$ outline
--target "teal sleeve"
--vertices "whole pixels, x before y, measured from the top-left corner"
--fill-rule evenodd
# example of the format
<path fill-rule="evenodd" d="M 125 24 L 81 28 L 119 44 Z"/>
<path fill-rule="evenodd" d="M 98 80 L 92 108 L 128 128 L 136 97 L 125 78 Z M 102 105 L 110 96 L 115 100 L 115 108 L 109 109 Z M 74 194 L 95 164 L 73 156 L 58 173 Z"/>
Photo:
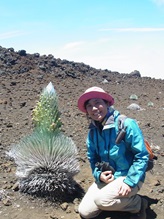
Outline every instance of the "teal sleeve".
<path fill-rule="evenodd" d="M 144 142 L 144 138 L 142 132 L 139 127 L 135 120 L 128 118 L 125 122 L 126 130 L 125 143 L 127 144 L 126 146 L 130 148 L 128 148 L 134 155 L 134 156 L 132 164 L 129 169 L 128 173 L 124 181 L 127 184 L 132 187 L 134 187 L 140 182 L 138 181 L 144 180 L 147 166 L 149 158 L 149 154 L 148 153 Z"/>
<path fill-rule="evenodd" d="M 100 172 L 96 166 L 93 173 L 93 177 L 94 176 L 96 182 L 99 183 L 100 182 L 100 178 L 101 170 Z"/>
<path fill-rule="evenodd" d="M 96 182 L 100 182 L 100 178 L 99 180 L 101 172 L 101 170 L 100 172 L 96 166 L 95 168 L 95 164 L 100 161 L 99 158 L 96 148 L 96 146 L 93 141 L 93 136 L 91 140 L 90 133 L 89 131 L 88 136 L 86 141 L 87 147 L 87 156 L 90 163 L 91 168 L 92 172 L 93 175 L 96 181 Z"/>

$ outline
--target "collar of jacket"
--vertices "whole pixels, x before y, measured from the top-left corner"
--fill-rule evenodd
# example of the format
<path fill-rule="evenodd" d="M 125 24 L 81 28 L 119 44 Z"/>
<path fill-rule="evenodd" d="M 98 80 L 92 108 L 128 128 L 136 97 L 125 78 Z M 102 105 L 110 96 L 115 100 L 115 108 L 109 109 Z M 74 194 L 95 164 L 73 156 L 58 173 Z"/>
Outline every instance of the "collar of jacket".
<path fill-rule="evenodd" d="M 115 127 L 115 119 L 121 114 L 116 110 L 114 110 L 114 109 L 110 107 L 107 114 L 107 119 L 105 120 L 105 124 L 103 124 L 103 130 L 106 129 Z M 97 127 L 94 120 L 92 120 L 90 126 L 89 124 L 89 129 L 97 128 Z"/>

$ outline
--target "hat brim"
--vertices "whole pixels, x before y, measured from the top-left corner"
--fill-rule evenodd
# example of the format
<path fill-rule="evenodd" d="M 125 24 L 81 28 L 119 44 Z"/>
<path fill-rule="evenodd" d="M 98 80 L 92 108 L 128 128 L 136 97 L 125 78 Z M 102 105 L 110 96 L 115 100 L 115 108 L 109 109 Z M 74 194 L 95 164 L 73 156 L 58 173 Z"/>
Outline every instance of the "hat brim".
<path fill-rule="evenodd" d="M 114 98 L 110 95 L 108 93 L 97 91 L 92 91 L 90 92 L 89 92 L 82 94 L 78 100 L 78 106 L 79 110 L 85 113 L 87 113 L 86 109 L 85 108 L 85 102 L 91 99 L 95 98 L 99 98 L 105 100 L 109 103 L 109 107 L 110 106 L 114 104 Z"/>

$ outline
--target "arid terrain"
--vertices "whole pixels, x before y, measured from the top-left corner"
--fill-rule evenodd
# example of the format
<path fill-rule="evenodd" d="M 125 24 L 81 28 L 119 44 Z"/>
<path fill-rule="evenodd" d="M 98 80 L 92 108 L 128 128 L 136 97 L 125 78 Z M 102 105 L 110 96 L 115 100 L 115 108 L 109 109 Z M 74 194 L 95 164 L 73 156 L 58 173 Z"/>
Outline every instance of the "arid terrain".
<path fill-rule="evenodd" d="M 77 102 L 79 95 L 91 86 L 100 86 L 108 92 L 112 94 L 115 99 L 115 103 L 114 107 L 122 113 L 137 120 L 142 131 L 145 137 L 151 144 L 153 151 L 159 157 L 152 172 L 147 172 L 146 182 L 139 193 L 149 201 L 149 207 L 147 211 L 147 219 L 164 219 L 164 80 L 159 80 L 140 76 L 139 72 L 135 71 L 129 74 L 125 73 L 112 72 L 111 70 L 104 70 L 96 69 L 82 63 L 76 63 L 72 61 L 57 59 L 50 55 L 41 56 L 37 53 L 33 54 L 29 54 L 22 50 L 15 52 L 13 48 L 8 49 L 0 47 L 0 219 L 79 219 L 77 208 L 82 196 L 77 192 L 74 196 L 70 197 L 59 204 L 42 199 L 36 198 L 20 193 L 16 185 L 17 179 L 15 175 L 16 166 L 14 162 L 7 154 L 13 144 L 18 143 L 20 139 L 32 131 L 31 113 L 43 89 L 51 81 L 59 96 L 59 109 L 61 113 L 62 127 L 64 134 L 72 138 L 77 146 L 79 155 L 80 173 L 74 178 L 85 192 L 93 180 L 89 164 L 86 155 L 86 147 L 85 142 L 88 129 L 88 123 L 85 115 L 80 112 L 77 107 Z M 129 218 L 129 215 L 122 212 L 104 212 L 96 219 L 105 219 L 109 218 L 116 219 Z M 140 106 L 141 110 L 130 110 L 126 108 L 132 103 L 136 103 Z M 138 99 L 133 101 L 130 97 L 133 94 L 137 95 Z"/>

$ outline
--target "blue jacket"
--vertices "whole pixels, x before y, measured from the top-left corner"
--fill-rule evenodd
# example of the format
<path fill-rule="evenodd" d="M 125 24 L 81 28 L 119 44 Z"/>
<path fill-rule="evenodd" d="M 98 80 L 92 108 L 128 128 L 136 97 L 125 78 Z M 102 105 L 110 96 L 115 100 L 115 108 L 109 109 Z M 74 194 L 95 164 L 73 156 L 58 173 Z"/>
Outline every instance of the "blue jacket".
<path fill-rule="evenodd" d="M 118 111 L 110 109 L 109 116 L 103 128 L 101 133 L 94 123 L 91 124 L 87 139 L 87 154 L 91 167 L 93 175 L 95 178 L 96 182 L 100 182 L 100 178 L 101 171 L 94 165 L 98 162 L 104 161 L 109 163 L 115 170 L 114 175 L 115 179 L 121 176 L 126 176 L 124 182 L 130 186 L 135 187 L 138 183 L 140 181 L 144 182 L 146 169 L 148 163 L 149 155 L 146 148 L 144 143 L 144 139 L 142 133 L 134 119 L 128 118 L 125 120 L 124 124 L 127 128 L 126 127 L 126 132 L 125 139 L 121 141 L 117 146 L 115 142 L 118 131 L 118 127 L 117 120 L 119 115 L 120 115 Z"/>

